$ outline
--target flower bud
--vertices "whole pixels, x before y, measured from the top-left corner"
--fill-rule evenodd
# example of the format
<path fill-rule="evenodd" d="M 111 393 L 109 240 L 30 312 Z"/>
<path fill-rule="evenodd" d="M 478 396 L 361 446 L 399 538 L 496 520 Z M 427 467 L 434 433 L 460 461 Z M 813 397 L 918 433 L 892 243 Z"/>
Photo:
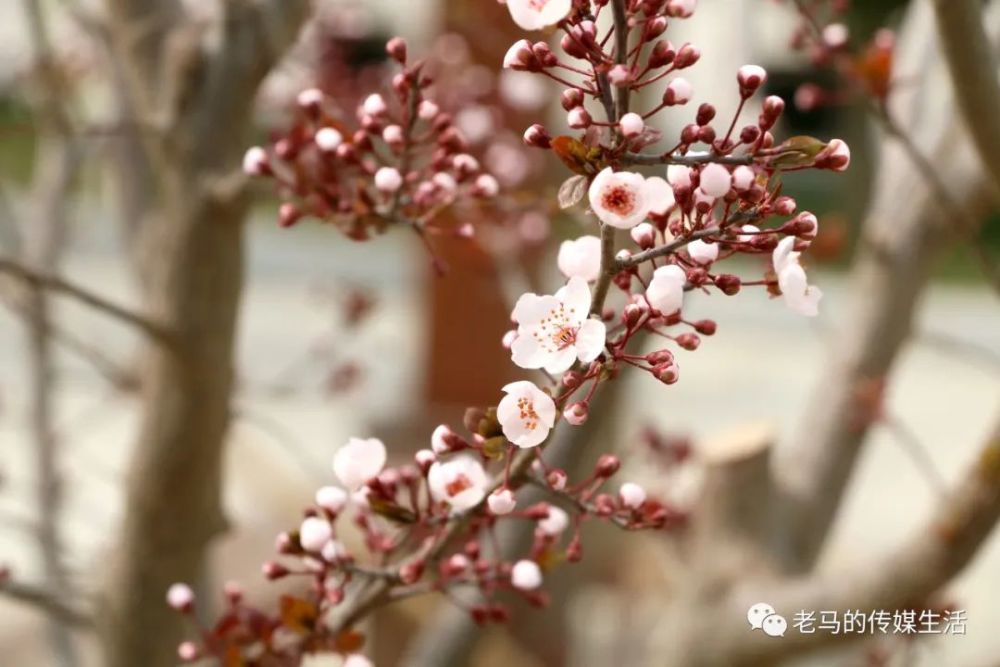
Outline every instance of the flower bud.
<path fill-rule="evenodd" d="M 563 91 L 560 98 L 563 109 L 568 111 L 576 107 L 582 106 L 584 102 L 584 96 L 581 90 L 571 88 Z"/>
<path fill-rule="evenodd" d="M 363 102 L 362 107 L 364 114 L 374 117 L 380 116 L 386 113 L 388 109 L 388 107 L 384 99 L 381 95 L 376 93 L 368 96 Z"/>
<path fill-rule="evenodd" d="M 406 585 L 410 585 L 416 583 L 422 576 L 425 570 L 426 564 L 424 560 L 419 559 L 403 564 L 399 570 L 399 577 L 401 582 Z"/>
<path fill-rule="evenodd" d="M 674 65 L 675 69 L 682 69 L 695 65 L 700 58 L 700 50 L 696 47 L 690 44 L 685 44 L 677 53 L 674 60 Z"/>
<path fill-rule="evenodd" d="M 290 202 L 285 202 L 280 205 L 278 218 L 279 226 L 283 228 L 287 228 L 296 224 L 302 218 L 302 213 L 294 203 Z"/>
<path fill-rule="evenodd" d="M 664 104 L 668 106 L 681 105 L 687 103 L 691 98 L 693 94 L 693 87 L 686 79 L 679 77 L 672 80 L 665 90 L 662 100 Z"/>
<path fill-rule="evenodd" d="M 665 384 L 670 385 L 676 383 L 679 378 L 679 369 L 676 363 L 671 363 L 654 367 L 652 372 L 656 378 Z"/>
<path fill-rule="evenodd" d="M 405 64 L 407 59 L 407 42 L 402 38 L 397 36 L 389 40 L 386 45 L 386 54 L 401 64 Z"/>
<path fill-rule="evenodd" d="M 262 574 L 269 580 L 275 580 L 283 578 L 289 574 L 289 570 L 279 563 L 272 561 L 267 561 L 262 566 Z"/>
<path fill-rule="evenodd" d="M 531 43 L 526 39 L 521 39 L 513 44 L 506 53 L 503 60 L 503 68 L 518 71 L 540 71 L 541 65 L 538 60 L 533 51 Z"/>
<path fill-rule="evenodd" d="M 682 130 L 681 135 L 681 142 L 686 145 L 695 144 L 698 140 L 701 127 L 694 123 L 686 125 Z"/>
<path fill-rule="evenodd" d="M 576 426 L 581 425 L 586 422 L 589 414 L 589 405 L 584 401 L 580 401 L 572 404 L 563 411 L 563 415 L 569 424 Z"/>
<path fill-rule="evenodd" d="M 656 236 L 656 230 L 650 223 L 641 223 L 630 229 L 630 235 L 632 239 L 638 246 L 644 250 L 652 248 L 655 244 Z"/>
<path fill-rule="evenodd" d="M 694 351 L 699 347 L 701 340 L 699 336 L 693 333 L 688 332 L 677 336 L 675 340 L 679 346 L 688 351 Z"/>
<path fill-rule="evenodd" d="M 491 512 L 496 515 L 500 516 L 508 514 L 514 510 L 516 506 L 516 500 L 514 494 L 510 489 L 503 488 L 495 491 L 487 497 L 487 504 Z"/>
<path fill-rule="evenodd" d="M 754 94 L 765 82 L 767 78 L 767 73 L 765 69 L 757 65 L 745 65 L 740 67 L 737 73 L 737 79 L 740 89 L 740 93 L 743 98 L 748 98 Z"/>
<path fill-rule="evenodd" d="M 392 167 L 382 167 L 376 173 L 374 177 L 374 182 L 377 189 L 382 192 L 391 194 L 399 190 L 403 184 L 403 178 L 399 171 Z"/>
<path fill-rule="evenodd" d="M 712 144 L 716 138 L 716 132 L 714 128 L 708 125 L 699 128 L 698 137 L 698 141 L 707 144 Z"/>
<path fill-rule="evenodd" d="M 346 505 L 348 498 L 346 491 L 338 487 L 332 486 L 324 486 L 317 490 L 314 500 L 317 506 L 333 515 L 338 514 Z"/>
<path fill-rule="evenodd" d="M 192 662 L 201 658 L 201 651 L 195 643 L 190 641 L 185 641 L 178 645 L 177 652 L 178 658 L 183 662 Z"/>
<path fill-rule="evenodd" d="M 489 174 L 482 174 L 476 179 L 472 194 L 477 197 L 484 198 L 489 198 L 494 197 L 498 194 L 500 187 L 496 178 Z M 469 225 L 470 230 L 474 229 Z"/>
<path fill-rule="evenodd" d="M 300 92 L 296 99 L 298 106 L 309 113 L 310 115 L 315 117 L 320 109 L 324 99 L 322 91 L 316 88 L 310 88 Z"/>
<path fill-rule="evenodd" d="M 645 123 L 642 117 L 638 113 L 631 112 L 624 115 L 619 122 L 619 127 L 623 135 L 628 138 L 633 138 L 639 136 L 645 128 Z"/>
<path fill-rule="evenodd" d="M 717 329 L 717 324 L 714 320 L 705 319 L 694 322 L 693 326 L 698 333 L 709 336 L 714 335 Z"/>
<path fill-rule="evenodd" d="M 679 18 L 688 18 L 693 14 L 697 4 L 697 0 L 668 0 L 665 10 L 668 16 Z"/>
<path fill-rule="evenodd" d="M 792 197 L 786 196 L 780 196 L 774 201 L 773 206 L 774 211 L 776 214 L 784 216 L 791 215 L 795 212 L 797 205 L 796 201 Z"/>
<path fill-rule="evenodd" d="M 550 68 L 558 65 L 558 59 L 552 51 L 550 46 L 545 41 L 540 41 L 532 45 L 532 52 L 542 68 Z"/>
<path fill-rule="evenodd" d="M 664 40 L 660 40 L 653 45 L 648 61 L 648 65 L 650 69 L 656 69 L 670 64 L 676 58 L 676 52 L 672 44 L 668 41 Z"/>
<path fill-rule="evenodd" d="M 247 175 L 256 176 L 268 175 L 272 173 L 270 167 L 268 154 L 262 147 L 254 146 L 247 150 L 243 160 L 243 170 Z"/>
<path fill-rule="evenodd" d="M 814 166 L 820 169 L 827 169 L 840 172 L 844 171 L 849 167 L 851 155 L 849 146 L 843 141 L 839 139 L 832 139 L 819 154 L 814 162 Z"/>
<path fill-rule="evenodd" d="M 558 491 L 562 491 L 565 487 L 567 483 L 567 475 L 565 471 L 561 469 L 552 469 L 546 476 L 546 480 L 551 489 Z"/>
<path fill-rule="evenodd" d="M 568 389 L 573 389 L 579 386 L 584 380 L 584 375 L 577 371 L 569 370 L 564 373 L 561 379 L 562 386 Z"/>
<path fill-rule="evenodd" d="M 424 100 L 418 105 L 417 112 L 418 116 L 421 120 L 428 121 L 434 120 L 440 110 L 439 106 L 435 103 L 429 100 Z"/>
<path fill-rule="evenodd" d="M 169 587 L 166 596 L 167 604 L 176 611 L 184 613 L 188 613 L 192 611 L 194 607 L 195 597 L 193 590 L 188 585 L 181 583 L 175 583 Z"/>
<path fill-rule="evenodd" d="M 569 126 L 574 129 L 585 129 L 592 124 L 592 118 L 588 111 L 582 106 L 571 108 L 567 115 L 567 122 Z"/>
<path fill-rule="evenodd" d="M 642 487 L 634 483 L 629 482 L 622 485 L 619 490 L 619 497 L 623 506 L 633 509 L 638 509 L 646 501 L 646 492 Z"/>
<path fill-rule="evenodd" d="M 612 67 L 608 72 L 608 79 L 611 84 L 620 87 L 627 86 L 631 81 L 631 71 L 626 65 L 618 64 Z"/>
<path fill-rule="evenodd" d="M 547 149 L 551 147 L 551 137 L 546 130 L 541 124 L 534 124 L 525 131 L 523 139 L 526 144 L 530 146 Z"/>
<path fill-rule="evenodd" d="M 757 141 L 761 133 L 760 128 L 754 125 L 746 125 L 740 132 L 740 141 L 746 144 L 752 144 Z"/>
<path fill-rule="evenodd" d="M 715 117 L 717 112 L 714 106 L 708 103 L 702 103 L 699 107 L 696 116 L 696 125 L 703 126 L 709 124 Z"/>
<path fill-rule="evenodd" d="M 620 460 L 616 456 L 609 454 L 604 454 L 599 459 L 596 465 L 594 473 L 596 477 L 605 479 L 614 475 L 620 469 Z"/>

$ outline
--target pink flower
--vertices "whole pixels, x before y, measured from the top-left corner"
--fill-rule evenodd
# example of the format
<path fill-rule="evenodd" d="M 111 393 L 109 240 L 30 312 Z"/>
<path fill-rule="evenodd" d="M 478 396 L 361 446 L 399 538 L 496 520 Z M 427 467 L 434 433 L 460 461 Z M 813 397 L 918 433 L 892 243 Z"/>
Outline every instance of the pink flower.
<path fill-rule="evenodd" d="M 589 415 L 589 409 L 586 403 L 581 400 L 570 405 L 563 411 L 563 415 L 567 422 L 575 426 L 579 426 L 586 422 Z"/>
<path fill-rule="evenodd" d="M 485 496 L 490 481 L 479 460 L 469 455 L 462 454 L 443 462 L 438 461 L 431 465 L 428 475 L 428 484 L 432 497 L 439 502 L 445 502 L 456 512 L 465 511 L 477 505 Z"/>
<path fill-rule="evenodd" d="M 347 443 L 336 451 L 333 461 L 333 471 L 338 478 L 349 490 L 356 491 L 368 481 L 378 475 L 385 465 L 387 456 L 384 444 L 378 439 L 363 439 L 351 437 Z"/>
<path fill-rule="evenodd" d="M 745 65 L 740 67 L 737 73 L 737 80 L 744 97 L 749 97 L 764 84 L 767 78 L 767 73 L 765 69 L 757 65 Z"/>
<path fill-rule="evenodd" d="M 516 506 L 516 500 L 513 492 L 509 489 L 499 489 L 487 497 L 487 503 L 489 508 L 492 513 L 499 516 L 508 514 L 514 510 Z"/>
<path fill-rule="evenodd" d="M 622 485 L 619 491 L 619 496 L 624 506 L 634 509 L 638 508 L 646 501 L 646 492 L 642 487 L 636 484 L 630 482 Z"/>
<path fill-rule="evenodd" d="M 707 195 L 714 198 L 724 197 L 732 187 L 732 177 L 729 171 L 721 164 L 707 164 L 701 171 L 699 189 Z"/>
<path fill-rule="evenodd" d="M 840 172 L 844 171 L 849 167 L 851 156 L 850 147 L 842 140 L 833 138 L 819 154 L 815 161 L 815 166 L 822 169 L 828 169 Z"/>
<path fill-rule="evenodd" d="M 556 419 L 556 406 L 551 397 L 542 391 L 531 381 L 518 381 L 507 385 L 502 389 L 506 394 L 497 406 L 497 418 L 507 439 L 515 445 L 522 448 L 528 448 L 540 445 L 547 437 Z"/>
<path fill-rule="evenodd" d="M 818 304 L 822 297 L 822 292 L 819 288 L 808 284 L 806 274 L 799 261 L 800 253 L 793 250 L 796 239 L 792 237 L 785 237 L 777 246 L 773 252 L 772 258 L 780 289 L 785 300 L 790 309 L 802 315 L 811 317 L 818 315 Z"/>
<path fill-rule="evenodd" d="M 597 236 L 587 235 L 577 239 L 564 241 L 560 246 L 557 259 L 557 264 L 560 271 L 568 278 L 578 277 L 590 282 L 597 280 L 600 273 L 601 251 L 601 241 Z"/>
<path fill-rule="evenodd" d="M 705 265 L 710 264 L 718 259 L 719 251 L 719 244 L 706 242 L 700 239 L 698 239 L 688 244 L 687 249 L 689 256 L 697 263 Z"/>
<path fill-rule="evenodd" d="M 656 269 L 646 291 L 646 298 L 651 307 L 665 315 L 669 315 L 681 309 L 683 303 L 684 289 L 687 279 L 685 271 L 677 265 L 670 264 Z"/>
<path fill-rule="evenodd" d="M 513 20 L 521 28 L 525 30 L 538 30 L 557 23 L 567 16 L 572 7 L 572 0 L 507 0 L 507 6 Z"/>
<path fill-rule="evenodd" d="M 511 584 L 516 588 L 520 590 L 531 590 L 536 589 L 542 585 L 542 574 L 540 568 L 534 561 L 526 560 L 521 560 L 513 565 L 511 572 Z"/>
<path fill-rule="evenodd" d="M 328 520 L 317 517 L 306 517 L 300 526 L 299 531 L 299 542 L 306 551 L 315 552 L 319 552 L 332 539 L 332 528 Z"/>
<path fill-rule="evenodd" d="M 511 45 L 504 57 L 503 62 L 503 68 L 520 71 L 528 71 L 534 69 L 537 64 L 537 60 L 533 54 L 531 42 L 526 39 L 521 39 Z"/>
<path fill-rule="evenodd" d="M 616 172 L 608 166 L 596 176 L 590 186 L 588 195 L 591 208 L 603 223 L 622 229 L 630 229 L 644 220 L 652 208 L 662 209 L 667 204 L 666 195 L 661 184 L 634 172 Z"/>
<path fill-rule="evenodd" d="M 550 373 L 560 373 L 569 369 L 577 359 L 583 362 L 593 361 L 603 350 L 607 329 L 602 321 L 588 317 L 591 304 L 590 290 L 584 278 L 574 277 L 554 295 L 539 296 L 533 293 L 522 295 L 515 306 L 512 316 L 518 324 L 518 335 L 511 347 L 512 359 L 517 366 L 529 369 L 543 368 Z"/>

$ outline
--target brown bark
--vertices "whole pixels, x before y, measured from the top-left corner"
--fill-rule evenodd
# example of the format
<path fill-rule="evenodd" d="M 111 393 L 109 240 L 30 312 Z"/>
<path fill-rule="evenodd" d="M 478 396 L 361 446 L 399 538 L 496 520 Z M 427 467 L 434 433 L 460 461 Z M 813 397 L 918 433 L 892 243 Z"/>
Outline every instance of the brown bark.
<path fill-rule="evenodd" d="M 308 8 L 308 2 L 227 2 L 223 42 L 215 55 L 204 52 L 197 28 L 184 22 L 173 1 L 111 0 L 115 54 L 123 60 L 132 105 L 145 125 L 163 124 L 163 133 L 149 137 L 144 146 L 155 177 L 157 208 L 143 226 L 145 304 L 151 317 L 169 330 L 169 342 L 151 343 L 145 353 L 141 425 L 127 477 L 124 523 L 102 598 L 101 630 L 106 666 L 121 667 L 173 665 L 182 630 L 181 619 L 164 604 L 165 590 L 176 581 L 197 584 L 204 575 L 204 554 L 209 543 L 226 525 L 221 505 L 223 449 L 230 415 L 236 325 L 243 277 L 242 225 L 248 203 L 242 187 L 230 187 L 249 134 L 252 102 L 259 82 L 295 36 Z"/>

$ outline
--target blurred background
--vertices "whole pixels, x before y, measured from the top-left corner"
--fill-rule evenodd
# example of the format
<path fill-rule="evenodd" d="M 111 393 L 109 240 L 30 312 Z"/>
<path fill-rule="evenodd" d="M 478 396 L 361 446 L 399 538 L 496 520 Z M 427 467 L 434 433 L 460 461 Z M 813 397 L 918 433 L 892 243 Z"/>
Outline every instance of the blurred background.
<path fill-rule="evenodd" d="M 557 243 L 586 233 L 584 217 L 553 212 L 513 214 L 482 232 L 489 252 L 455 241 L 442 244 L 452 271 L 436 278 L 418 238 L 399 229 L 361 245 L 312 220 L 280 230 L 273 193 L 262 186 L 247 221 L 245 283 L 239 307 L 235 382 L 223 472 L 227 532 L 211 546 L 212 580 L 242 580 L 251 599 L 266 607 L 276 591 L 258 575 L 278 532 L 294 524 L 316 487 L 331 481 L 330 456 L 349 436 L 380 436 L 400 462 L 427 445 L 434 424 L 459 423 L 465 406 L 492 404 L 504 382 L 518 377 L 501 345 L 512 295 L 554 285 Z M 670 26 L 671 41 L 697 43 L 704 56 L 690 74 L 696 102 L 711 100 L 725 119 L 737 105 L 734 70 L 750 61 L 769 69 L 767 91 L 791 102 L 778 133 L 846 138 L 853 151 L 847 174 L 813 171 L 787 177 L 785 191 L 820 218 L 820 234 L 808 262 L 826 296 L 817 321 L 800 318 L 760 291 L 745 290 L 737 299 L 694 295 L 690 314 L 718 320 L 718 333 L 693 353 L 681 353 L 682 381 L 666 388 L 639 374 L 624 381 L 592 443 L 580 443 L 579 464 L 586 471 L 597 452 L 618 449 L 629 477 L 688 511 L 695 506 L 712 443 L 764 432 L 779 440 L 791 437 L 851 323 L 851 261 L 884 159 L 880 126 L 833 68 L 818 66 L 787 45 L 799 21 L 789 5 L 768 0 L 703 0 L 694 19 Z M 66 208 L 62 227 L 43 232 L 45 270 L 134 309 L 144 306 L 142 259 L 135 259 L 129 180 L 120 167 L 126 152 L 114 63 L 91 20 L 105 11 L 99 3 L 0 2 L 0 257 L 29 256 L 46 205 L 56 195 Z M 62 495 L 57 505 L 40 507 L 38 487 L 46 478 L 37 452 L 33 333 L 21 283 L 0 273 L 0 562 L 18 581 L 47 582 L 86 594 L 99 588 L 125 512 L 124 482 L 141 418 L 142 336 L 72 299 L 51 299 L 50 425 Z M 919 529 L 980 448 L 1000 395 L 1000 309 L 963 245 L 935 257 L 930 286 L 920 299 L 915 326 L 888 378 L 882 420 L 873 426 L 817 567 L 832 570 L 865 565 Z M 526 202 L 551 199 L 567 172 L 553 156 L 521 147 L 523 128 L 542 119 L 555 133 L 564 121 L 555 84 L 498 67 L 508 46 L 523 35 L 493 0 L 322 0 L 289 55 L 264 79 L 254 105 L 254 134 L 259 142 L 281 127 L 298 91 L 317 83 L 350 108 L 363 93 L 386 86 L 385 40 L 397 34 L 436 64 L 436 92 L 504 190 Z M 640 665 L 630 633 L 669 599 L 685 575 L 678 559 L 684 533 L 626 535 L 596 528 L 586 537 L 587 559 L 552 574 L 554 604 L 546 610 L 519 610 L 514 623 L 467 637 L 453 665 Z M 968 612 L 968 633 L 849 647 L 803 659 L 809 664 L 996 665 L 1000 619 L 1000 543 L 995 536 L 943 594 L 949 604 Z M 102 664 L 93 635 L 82 631 L 61 638 L 36 608 L 0 597 L 0 664 Z M 385 611 L 376 620 L 370 653 L 378 665 L 409 664 L 402 658 L 421 628 L 448 621 L 437 600 L 426 600 Z M 885 0 L 859 3 L 847 13 L 852 43 L 867 45 L 880 27 L 900 25 L 909 3 Z M 51 109 L 73 120 L 72 155 L 56 158 L 64 185 L 45 190 L 52 168 Z M 188 1 L 187 9 L 210 40 L 221 18 L 215 2 Z M 829 103 L 803 109 L 791 103 L 805 83 L 836 91 Z M 995 254 L 1000 247 L 1000 225 L 990 220 L 980 239 Z M 661 114 L 667 136 L 688 122 L 688 113 Z M 35 23 L 40 17 L 48 34 L 40 51 Z M 57 566 L 45 554 L 58 538 Z"/>

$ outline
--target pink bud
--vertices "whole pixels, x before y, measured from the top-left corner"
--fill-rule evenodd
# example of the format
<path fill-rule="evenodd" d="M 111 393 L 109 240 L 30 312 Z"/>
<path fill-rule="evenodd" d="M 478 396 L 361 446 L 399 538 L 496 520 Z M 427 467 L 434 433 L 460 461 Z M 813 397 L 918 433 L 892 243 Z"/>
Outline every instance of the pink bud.
<path fill-rule="evenodd" d="M 482 174 L 476 179 L 473 194 L 478 197 L 487 198 L 495 197 L 499 191 L 499 184 L 496 178 L 489 174 Z"/>
<path fill-rule="evenodd" d="M 270 173 L 269 160 L 267 152 L 263 148 L 255 146 L 247 150 L 243 160 L 243 171 L 248 175 L 255 176 L 266 175 Z"/>
<path fill-rule="evenodd" d="M 568 111 L 576 107 L 582 106 L 584 102 L 584 96 L 582 90 L 570 88 L 563 91 L 561 95 L 561 103 L 563 108 Z"/>
<path fill-rule="evenodd" d="M 382 132 L 383 141 L 395 148 L 400 147 L 404 144 L 404 133 L 402 127 L 398 125 L 393 124 L 385 127 Z"/>
<path fill-rule="evenodd" d="M 693 14 L 697 5 L 697 0 L 668 0 L 666 7 L 666 15 L 678 18 L 688 18 Z"/>
<path fill-rule="evenodd" d="M 551 137 L 542 125 L 538 124 L 534 124 L 525 131 L 523 139 L 527 145 L 547 149 L 551 147 Z"/>
<path fill-rule="evenodd" d="M 745 65 L 739 68 L 737 75 L 737 80 L 739 84 L 741 95 L 746 98 L 752 95 L 763 85 L 767 78 L 767 74 L 765 69 L 757 65 Z"/>
<path fill-rule="evenodd" d="M 510 489 L 503 488 L 495 491 L 487 497 L 487 505 L 492 513 L 499 516 L 508 514 L 514 510 L 516 506 L 516 500 L 513 493 Z"/>
<path fill-rule="evenodd" d="M 175 583 L 169 587 L 166 595 L 167 603 L 173 610 L 188 614 L 193 608 L 195 599 L 194 591 L 187 585 L 182 583 Z"/>
<path fill-rule="evenodd" d="M 617 64 L 608 71 L 608 79 L 611 84 L 617 86 L 624 86 L 631 82 L 631 73 L 628 67 L 621 64 Z"/>
<path fill-rule="evenodd" d="M 364 101 L 362 105 L 362 109 L 365 114 L 374 117 L 384 114 L 389 109 L 383 97 L 379 94 L 370 94 Z"/>
<path fill-rule="evenodd" d="M 592 124 L 592 118 L 589 113 L 584 107 L 579 106 L 571 109 L 567 115 L 567 122 L 570 127 L 574 129 L 584 129 L 588 127 Z"/>
<path fill-rule="evenodd" d="M 284 577 L 289 574 L 289 570 L 279 563 L 272 561 L 267 561 L 262 566 L 262 572 L 268 580 L 276 580 Z"/>
<path fill-rule="evenodd" d="M 693 87 L 686 79 L 679 77 L 672 80 L 668 86 L 663 96 L 663 103 L 669 106 L 680 105 L 687 103 L 693 95 Z"/>
<path fill-rule="evenodd" d="M 676 58 L 676 52 L 673 46 L 669 41 L 662 40 L 655 43 L 648 59 L 648 64 L 651 69 L 655 69 L 669 64 Z"/>
<path fill-rule="evenodd" d="M 738 293 L 741 289 L 741 281 L 740 277 L 732 274 L 720 274 L 715 279 L 715 284 L 725 295 L 732 296 Z"/>
<path fill-rule="evenodd" d="M 419 105 L 417 111 L 418 116 L 421 120 L 430 121 L 434 119 L 438 114 L 440 110 L 438 105 L 429 100 L 424 100 Z"/>
<path fill-rule="evenodd" d="M 599 459 L 596 465 L 594 473 L 596 477 L 602 478 L 606 478 L 610 477 L 616 473 L 620 467 L 620 460 L 616 456 L 609 454 L 604 454 Z"/>
<path fill-rule="evenodd" d="M 314 498 L 317 506 L 334 515 L 338 514 L 346 505 L 348 498 L 346 491 L 338 487 L 332 486 L 324 486 L 317 490 Z"/>
<path fill-rule="evenodd" d="M 397 36 L 390 39 L 386 45 L 386 54 L 401 64 L 405 64 L 407 59 L 407 42 L 402 38 Z"/>
<path fill-rule="evenodd" d="M 688 351 L 694 351 L 699 347 L 701 340 L 699 336 L 693 333 L 688 332 L 677 336 L 675 340 L 679 346 Z"/>
<path fill-rule="evenodd" d="M 631 138 L 639 136 L 645 128 L 645 124 L 642 117 L 638 113 L 631 112 L 624 115 L 619 122 L 619 126 L 624 136 Z"/>
<path fill-rule="evenodd" d="M 654 376 L 662 382 L 669 385 L 676 383 L 679 378 L 679 369 L 676 363 L 672 363 L 654 367 L 653 372 Z"/>
<path fill-rule="evenodd" d="M 750 188 L 754 182 L 756 177 L 753 169 L 745 164 L 734 169 L 732 176 L 732 183 L 734 188 L 739 192 L 744 192 Z"/>
<path fill-rule="evenodd" d="M 719 164 L 712 163 L 703 167 L 700 173 L 700 188 L 703 192 L 711 197 L 719 198 L 725 196 L 729 191 L 732 186 L 732 178 L 730 173 L 727 168 Z"/>
<path fill-rule="evenodd" d="M 283 202 L 279 208 L 279 214 L 278 218 L 279 226 L 283 228 L 287 228 L 296 224 L 302 218 L 302 213 L 296 204 L 289 202 Z"/>
<path fill-rule="evenodd" d="M 655 227 L 648 223 L 641 223 L 630 230 L 630 235 L 633 241 L 641 248 L 645 250 L 651 248 L 655 245 L 656 235 Z"/>
<path fill-rule="evenodd" d="M 324 98 L 322 91 L 316 88 L 309 88 L 299 93 L 296 100 L 298 105 L 302 108 L 313 113 L 319 109 L 323 102 Z"/>
<path fill-rule="evenodd" d="M 186 641 L 178 645 L 177 653 L 180 660 L 186 662 L 192 662 L 199 659 L 201 655 L 200 649 L 198 647 L 194 642 Z"/>
<path fill-rule="evenodd" d="M 557 491 L 562 491 L 565 487 L 568 480 L 566 472 L 560 469 L 552 469 L 546 476 L 546 481 L 551 488 Z"/>
<path fill-rule="evenodd" d="M 389 193 L 394 193 L 402 187 L 403 183 L 403 179 L 399 171 L 392 167 L 382 167 L 376 173 L 374 177 L 374 181 L 376 188 L 382 192 Z"/>
<path fill-rule="evenodd" d="M 563 415 L 569 424 L 577 426 L 586 422 L 589 412 L 589 407 L 585 401 L 580 401 L 572 404 L 564 410 Z"/>
<path fill-rule="evenodd" d="M 506 53 L 503 60 L 503 68 L 521 71 L 538 71 L 540 68 L 540 64 L 533 51 L 531 43 L 526 39 L 521 39 L 513 44 Z"/>
<path fill-rule="evenodd" d="M 634 483 L 629 482 L 622 485 L 619 490 L 619 497 L 624 506 L 633 509 L 637 509 L 646 501 L 646 492 L 642 487 Z"/>
<path fill-rule="evenodd" d="M 850 149 L 846 142 L 839 139 L 832 139 L 820 153 L 815 160 L 815 167 L 822 169 L 828 169 L 840 172 L 844 171 L 849 167 L 851 156 Z"/>
<path fill-rule="evenodd" d="M 400 580 L 403 584 L 410 585 L 417 582 L 423 574 L 425 569 L 425 563 L 422 559 L 406 563 L 400 568 L 399 573 Z"/>
<path fill-rule="evenodd" d="M 700 58 L 700 50 L 696 47 L 690 44 L 685 44 L 677 53 L 674 60 L 674 65 L 675 69 L 682 69 L 695 65 Z"/>

